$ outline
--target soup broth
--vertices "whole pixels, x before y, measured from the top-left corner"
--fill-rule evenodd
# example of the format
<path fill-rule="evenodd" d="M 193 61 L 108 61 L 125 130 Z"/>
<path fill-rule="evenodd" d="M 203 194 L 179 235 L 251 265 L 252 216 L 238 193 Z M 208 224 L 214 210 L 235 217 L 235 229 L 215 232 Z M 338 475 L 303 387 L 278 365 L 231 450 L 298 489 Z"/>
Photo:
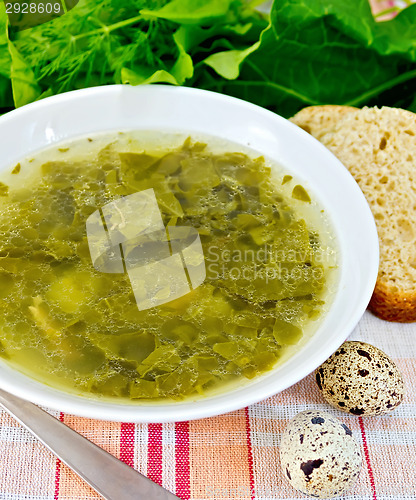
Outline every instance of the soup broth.
<path fill-rule="evenodd" d="M 210 138 L 185 138 L 180 134 L 159 135 L 133 132 L 83 138 L 48 150 L 21 161 L 4 174 L 0 188 L 0 356 L 21 371 L 49 385 L 85 396 L 123 400 L 174 400 L 210 394 L 267 372 L 295 351 L 313 333 L 328 308 L 336 282 L 337 254 L 333 231 L 312 193 L 289 173 L 251 151 Z M 142 207 L 123 215 L 121 208 L 127 206 L 130 200 L 145 200 L 152 213 Z M 87 232 L 93 226 L 106 237 Z M 127 232 L 137 224 L 137 234 Z"/>

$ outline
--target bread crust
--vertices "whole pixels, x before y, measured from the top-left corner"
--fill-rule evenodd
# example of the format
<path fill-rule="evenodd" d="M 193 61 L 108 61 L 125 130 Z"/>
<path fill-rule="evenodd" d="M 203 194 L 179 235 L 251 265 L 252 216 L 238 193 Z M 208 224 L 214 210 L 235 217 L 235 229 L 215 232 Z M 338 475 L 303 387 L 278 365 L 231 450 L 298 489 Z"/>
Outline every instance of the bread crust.
<path fill-rule="evenodd" d="M 388 286 L 381 282 L 377 281 L 372 297 L 368 306 L 369 310 L 381 319 L 392 322 L 410 323 L 416 321 L 416 293 L 410 294 L 402 294 L 389 290 Z"/>

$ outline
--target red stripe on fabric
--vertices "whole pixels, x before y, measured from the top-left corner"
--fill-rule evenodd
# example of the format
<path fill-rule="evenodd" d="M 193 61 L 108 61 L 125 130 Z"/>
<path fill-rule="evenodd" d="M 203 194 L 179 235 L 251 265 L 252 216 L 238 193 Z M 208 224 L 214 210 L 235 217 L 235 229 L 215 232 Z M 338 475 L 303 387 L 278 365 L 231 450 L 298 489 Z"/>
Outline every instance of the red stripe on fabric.
<path fill-rule="evenodd" d="M 134 450 L 135 428 L 135 423 L 121 423 L 120 436 L 120 459 L 129 466 L 134 468 Z"/>
<path fill-rule="evenodd" d="M 249 411 L 248 407 L 245 407 L 245 413 L 246 431 L 247 447 L 248 459 L 249 477 L 251 500 L 254 500 L 255 496 L 254 479 L 254 466 L 252 448 L 251 433 L 251 429 Z"/>
<path fill-rule="evenodd" d="M 157 423 L 155 424 L 148 424 L 148 457 L 147 476 L 153 481 L 162 486 L 162 460 L 163 456 L 162 449 L 162 424 Z"/>
<path fill-rule="evenodd" d="M 367 467 L 373 496 L 373 500 L 377 500 L 375 484 L 374 476 L 371 464 L 368 446 L 367 441 L 363 419 L 360 415 L 358 418 L 360 427 L 363 444 L 365 459 Z"/>
<path fill-rule="evenodd" d="M 55 475 L 54 496 L 54 500 L 58 500 L 59 496 L 60 484 L 60 482 L 61 460 L 58 457 L 56 460 Z M 59 419 L 62 423 L 64 420 L 64 413 L 60 412 L 59 417 Z"/>
<path fill-rule="evenodd" d="M 189 421 L 183 422 L 175 422 L 175 454 L 176 476 L 175 478 L 176 482 L 176 495 L 180 497 L 183 500 L 189 500 L 191 491 L 190 490 L 190 448 L 189 425 Z"/>

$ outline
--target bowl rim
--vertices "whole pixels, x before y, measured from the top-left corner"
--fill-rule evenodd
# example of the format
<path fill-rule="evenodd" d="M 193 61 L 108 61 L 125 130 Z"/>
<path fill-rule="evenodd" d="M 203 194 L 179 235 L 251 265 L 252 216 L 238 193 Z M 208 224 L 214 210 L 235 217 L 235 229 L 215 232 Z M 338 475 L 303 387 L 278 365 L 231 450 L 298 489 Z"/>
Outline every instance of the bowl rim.
<path fill-rule="evenodd" d="M 252 121 L 271 125 L 282 132 L 284 138 L 301 142 L 304 149 L 296 154 L 304 154 L 316 163 L 314 155 L 320 158 L 329 178 L 342 183 L 342 191 L 355 200 L 350 209 L 361 216 L 356 221 L 360 225 L 355 244 L 364 247 L 365 257 L 357 252 L 359 269 L 346 268 L 345 259 L 351 264 L 352 257 L 344 250 L 354 251 L 355 247 L 347 244 L 350 235 L 342 236 L 341 229 L 335 227 L 343 259 L 340 282 L 352 280 L 359 289 L 350 291 L 356 293 L 354 305 L 336 335 L 323 340 L 316 355 L 305 360 L 297 368 L 285 373 L 277 382 L 272 375 L 282 370 L 274 369 L 255 379 L 256 383 L 205 398 L 171 403 L 115 403 L 90 399 L 55 389 L 21 374 L 1 360 L 0 367 L 0 387 L 22 398 L 52 409 L 90 418 L 105 420 L 139 422 L 168 422 L 203 418 L 230 412 L 258 402 L 284 390 L 302 379 L 314 370 L 332 354 L 350 334 L 364 313 L 372 294 L 378 273 L 379 251 L 377 232 L 375 222 L 367 202 L 358 185 L 340 161 L 318 141 L 297 126 L 277 114 L 246 101 L 214 92 L 193 88 L 162 85 L 150 85 L 134 87 L 126 85 L 110 85 L 73 91 L 49 97 L 14 110 L 0 117 L 0 134 L 6 130 L 16 140 L 8 142 L 6 158 L 0 163 L 0 171 L 5 170 L 16 159 L 25 155 L 15 150 L 21 145 L 31 147 L 39 142 L 39 137 L 57 144 L 65 140 L 65 133 L 53 134 L 54 130 L 65 128 L 65 121 L 57 114 L 65 109 L 69 113 L 78 106 L 97 110 L 100 103 L 108 103 L 111 114 L 121 107 L 128 115 L 128 102 L 140 102 L 146 111 L 158 108 L 160 101 L 172 103 L 189 102 L 195 106 L 199 104 L 209 114 L 211 108 L 225 116 L 233 112 Z M 279 155 L 295 154 L 286 150 L 292 146 L 282 140 L 278 143 Z M 269 131 L 264 127 L 255 141 L 262 141 Z M 244 134 L 244 126 L 239 119 L 237 127 Z M 220 134 L 224 123 L 219 119 L 217 126 Z M 293 362 L 300 357 L 298 352 L 289 359 Z M 272 133 L 273 138 L 263 140 L 279 141 Z M 76 137 L 72 131 L 66 139 Z M 289 170 L 293 170 L 291 165 L 282 165 Z M 32 147 L 24 154 L 37 150 Z M 299 352 L 304 352 L 309 342 Z M 252 126 L 248 120 L 246 128 Z M 190 127 L 190 134 L 196 128 Z"/>

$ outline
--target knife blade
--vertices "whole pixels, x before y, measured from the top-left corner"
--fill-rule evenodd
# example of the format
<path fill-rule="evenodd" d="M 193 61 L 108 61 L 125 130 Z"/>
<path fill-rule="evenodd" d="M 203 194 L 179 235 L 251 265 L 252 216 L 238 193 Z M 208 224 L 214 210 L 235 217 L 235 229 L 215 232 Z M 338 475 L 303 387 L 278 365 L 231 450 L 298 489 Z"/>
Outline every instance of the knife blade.
<path fill-rule="evenodd" d="M 67 426 L 42 409 L 27 401 L 19 398 L 0 389 L 0 405 L 14 418 L 64 463 L 82 478 L 106 500 L 153 500 L 174 500 L 180 498 L 146 477 Z"/>

